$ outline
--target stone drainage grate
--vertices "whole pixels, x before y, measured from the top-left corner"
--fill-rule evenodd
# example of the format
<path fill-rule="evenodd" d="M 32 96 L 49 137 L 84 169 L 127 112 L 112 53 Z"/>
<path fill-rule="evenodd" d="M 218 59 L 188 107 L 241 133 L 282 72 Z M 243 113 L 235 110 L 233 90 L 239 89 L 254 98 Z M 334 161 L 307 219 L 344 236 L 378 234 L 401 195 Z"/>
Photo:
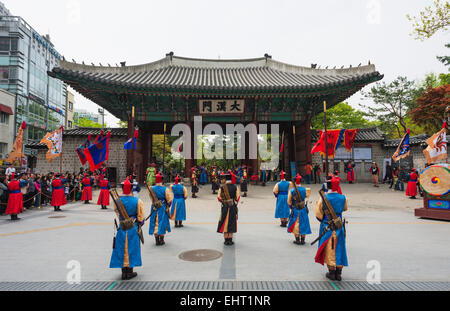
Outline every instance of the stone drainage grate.
<path fill-rule="evenodd" d="M 86 282 L 79 285 L 71 285 L 65 282 L 0 282 L 0 292 L 9 291 L 105 291 L 109 290 L 118 291 L 334 291 L 338 290 L 345 291 L 450 291 L 450 282 L 387 282 L 377 285 L 372 285 L 366 282 L 360 281 L 344 281 L 340 282 L 316 281 L 205 281 L 148 281 L 144 282 L 108 281 L 103 282 Z"/>

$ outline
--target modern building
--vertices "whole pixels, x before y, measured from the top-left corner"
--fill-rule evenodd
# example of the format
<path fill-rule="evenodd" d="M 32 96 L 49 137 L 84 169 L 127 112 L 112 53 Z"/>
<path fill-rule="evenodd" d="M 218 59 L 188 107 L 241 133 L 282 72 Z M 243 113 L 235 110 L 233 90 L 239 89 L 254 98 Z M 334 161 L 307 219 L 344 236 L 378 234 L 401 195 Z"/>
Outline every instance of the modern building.
<path fill-rule="evenodd" d="M 14 131 L 14 119 L 15 95 L 9 92 L 0 89 L 0 161 L 6 158 L 11 150 L 13 145 Z M 4 165 L 1 162 L 0 165 Z"/>
<path fill-rule="evenodd" d="M 15 117 L 15 127 L 14 132 L 23 121 L 27 122 L 27 128 L 24 138 L 24 143 L 41 140 L 46 132 L 52 131 L 65 124 L 66 116 L 66 98 L 67 86 L 61 81 L 48 76 L 47 73 L 57 66 L 62 57 L 56 50 L 48 35 L 42 36 L 21 17 L 11 16 L 8 10 L 0 2 L 0 60 L 0 88 L 14 94 L 16 98 Z M 25 155 L 31 156 L 31 150 L 25 147 Z"/>
<path fill-rule="evenodd" d="M 75 123 L 78 123 L 80 119 L 83 119 L 90 120 L 97 123 L 102 124 L 103 120 L 102 121 L 102 116 L 99 114 L 93 113 L 86 110 L 79 109 L 75 109 L 73 118 Z"/>
<path fill-rule="evenodd" d="M 66 102 L 66 114 L 65 129 L 72 129 L 75 127 L 74 122 L 74 110 L 75 98 L 73 93 L 69 91 L 67 91 Z"/>

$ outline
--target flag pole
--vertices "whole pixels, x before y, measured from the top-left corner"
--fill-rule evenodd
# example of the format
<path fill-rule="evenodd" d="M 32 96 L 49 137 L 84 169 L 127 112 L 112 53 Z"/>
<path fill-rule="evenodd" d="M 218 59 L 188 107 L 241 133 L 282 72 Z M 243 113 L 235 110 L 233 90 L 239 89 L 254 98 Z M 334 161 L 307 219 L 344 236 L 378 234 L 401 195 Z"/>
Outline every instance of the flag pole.
<path fill-rule="evenodd" d="M 133 147 L 133 160 L 132 171 L 132 175 L 135 174 L 136 170 L 136 158 L 137 140 L 136 142 L 136 146 L 134 146 L 134 138 L 133 136 L 133 141 L 132 141 L 134 149 Z M 132 125 L 136 131 L 135 126 L 135 108 L 136 107 L 132 106 Z M 134 133 L 132 134 L 134 135 Z"/>
<path fill-rule="evenodd" d="M 328 151 L 327 132 L 327 114 L 326 116 L 327 110 L 327 103 L 325 100 L 323 104 L 324 106 L 324 119 L 325 137 L 324 135 L 325 141 L 325 169 L 326 175 L 327 177 L 329 172 L 328 159 Z"/>
<path fill-rule="evenodd" d="M 166 148 L 166 129 L 167 125 L 168 124 L 164 123 L 164 135 L 163 152 L 163 164 L 162 162 L 163 168 L 162 166 L 163 177 L 165 174 L 165 157 L 166 153 L 165 150 L 166 152 L 165 146 Z"/>

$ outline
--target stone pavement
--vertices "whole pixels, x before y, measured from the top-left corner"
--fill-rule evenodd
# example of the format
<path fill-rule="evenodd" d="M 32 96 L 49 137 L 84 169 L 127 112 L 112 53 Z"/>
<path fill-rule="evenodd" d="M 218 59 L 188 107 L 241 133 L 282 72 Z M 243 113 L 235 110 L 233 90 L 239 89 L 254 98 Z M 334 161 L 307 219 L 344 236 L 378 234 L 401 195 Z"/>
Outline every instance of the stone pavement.
<path fill-rule="evenodd" d="M 266 187 L 250 186 L 249 196 L 241 200 L 238 228 L 234 247 L 225 247 L 221 235 L 216 233 L 219 210 L 219 205 L 209 186 L 202 187 L 198 199 L 188 199 L 187 204 L 188 220 L 183 228 L 173 228 L 166 238 L 166 245 L 162 247 L 155 246 L 153 237 L 148 235 L 148 223 L 144 228 L 146 244 L 142 246 L 143 267 L 134 269 L 140 274 L 135 281 L 218 281 L 222 280 L 245 281 L 325 281 L 325 268 L 313 262 L 317 245 L 298 246 L 293 244 L 293 235 L 287 233 L 285 228 L 280 228 L 278 220 L 274 220 L 275 199 L 272 193 L 273 184 Z M 371 268 L 367 266 L 370 260 L 377 260 L 380 264 L 382 281 L 427 281 L 450 282 L 450 222 L 420 219 L 414 217 L 414 209 L 422 206 L 422 200 L 409 200 L 404 193 L 390 191 L 385 184 L 376 189 L 369 184 L 343 185 L 342 190 L 349 198 L 349 210 L 345 215 L 348 221 L 347 230 L 347 246 L 350 266 L 344 270 L 344 279 L 350 281 L 364 281 Z M 120 269 L 109 269 L 114 228 L 113 223 L 114 214 L 112 210 L 102 211 L 97 205 L 76 203 L 63 207 L 64 213 L 55 213 L 52 208 L 28 211 L 21 215 L 22 220 L 16 223 L 9 222 L 9 217 L 0 217 L 0 282 L 64 282 L 71 267 L 67 264 L 74 259 L 81 264 L 81 277 L 83 282 L 98 281 L 115 281 L 120 279 Z M 208 262 L 184 262 L 178 257 L 183 251 L 209 249 L 222 252 L 224 257 Z M 307 237 L 308 243 L 317 237 L 319 224 L 311 212 L 310 219 L 313 234 Z M 318 198 L 319 185 L 312 185 L 311 211 Z M 147 190 L 140 195 L 146 204 L 147 216 L 150 210 Z M 64 216 L 64 218 L 49 218 L 54 216 Z"/>

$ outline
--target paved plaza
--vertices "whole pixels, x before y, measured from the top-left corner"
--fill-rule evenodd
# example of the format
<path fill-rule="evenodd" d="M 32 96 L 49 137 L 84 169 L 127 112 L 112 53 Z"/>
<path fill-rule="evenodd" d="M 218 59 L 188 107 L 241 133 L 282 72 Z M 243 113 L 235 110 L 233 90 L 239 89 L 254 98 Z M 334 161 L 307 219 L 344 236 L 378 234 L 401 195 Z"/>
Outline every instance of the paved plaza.
<path fill-rule="evenodd" d="M 222 236 L 216 233 L 219 214 L 219 204 L 207 185 L 201 188 L 198 199 L 187 199 L 188 220 L 183 228 L 173 228 L 166 238 L 166 246 L 155 247 L 154 238 L 148 235 L 148 222 L 144 227 L 145 243 L 142 247 L 143 267 L 134 269 L 139 275 L 134 281 L 325 281 L 325 268 L 313 262 L 317 246 L 309 243 L 317 237 L 319 226 L 313 212 L 314 203 L 318 198 L 319 185 L 312 185 L 312 197 L 310 201 L 310 219 L 313 235 L 307 236 L 307 246 L 293 245 L 294 236 L 286 232 L 286 228 L 280 228 L 278 220 L 274 219 L 275 199 L 272 193 L 273 184 L 266 186 L 250 186 L 249 197 L 242 199 L 239 205 L 238 233 L 233 247 L 224 247 Z M 422 199 L 411 200 L 400 192 L 394 192 L 384 185 L 376 189 L 369 184 L 343 185 L 342 189 L 349 199 L 349 211 L 344 214 L 347 219 L 347 246 L 350 266 L 344 270 L 343 278 L 348 281 L 365 281 L 368 273 L 373 267 L 366 266 L 374 259 L 380 263 L 382 281 L 427 281 L 450 282 L 450 222 L 421 219 L 414 217 L 414 209 L 422 207 Z M 96 205 L 75 203 L 63 207 L 64 212 L 56 213 L 50 208 L 28 211 L 20 215 L 21 221 L 13 223 L 6 217 L 0 217 L 0 282 L 64 282 L 70 269 L 68 262 L 75 260 L 81 264 L 81 282 L 108 281 L 118 281 L 121 276 L 120 269 L 109 269 L 114 231 L 112 208 L 104 212 Z M 181 260 L 179 256 L 182 252 L 201 249 L 215 250 L 224 254 L 218 259 L 206 262 L 190 262 Z M 150 201 L 146 190 L 139 195 L 144 200 L 147 216 L 150 211 Z M 97 191 L 92 202 L 96 202 Z"/>

